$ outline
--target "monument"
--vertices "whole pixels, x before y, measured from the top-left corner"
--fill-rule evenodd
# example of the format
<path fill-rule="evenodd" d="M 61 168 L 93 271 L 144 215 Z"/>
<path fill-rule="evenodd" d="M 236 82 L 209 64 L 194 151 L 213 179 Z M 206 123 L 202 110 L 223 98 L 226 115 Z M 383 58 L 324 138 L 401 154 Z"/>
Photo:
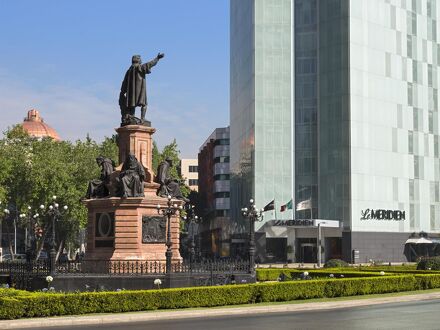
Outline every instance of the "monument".
<path fill-rule="evenodd" d="M 158 212 L 158 207 L 165 208 L 171 195 L 173 207 L 183 206 L 186 200 L 180 193 L 180 188 L 166 177 L 166 171 L 162 173 L 161 180 L 168 185 L 173 186 L 173 190 L 167 190 L 169 194 L 160 194 L 164 187 L 156 177 L 152 165 L 152 136 L 155 132 L 155 128 L 151 127 L 151 123 L 145 119 L 147 103 L 145 77 L 164 55 L 160 53 L 152 60 L 143 64 L 139 55 L 133 55 L 132 64 L 125 74 L 119 97 L 119 104 L 121 112 L 121 125 L 117 128 L 119 153 L 119 166 L 113 169 L 110 165 L 112 161 L 102 157 L 98 157 L 97 162 L 102 167 L 100 180 L 94 180 L 90 183 L 88 193 L 84 202 L 88 210 L 87 245 L 85 256 L 86 260 L 131 261 L 166 261 L 167 244 L 171 246 L 172 262 L 181 262 L 181 257 L 179 251 L 179 238 L 180 222 L 178 212 L 172 215 L 170 219 L 170 235 L 171 245 L 167 241 L 168 223 L 167 218 L 162 212 Z M 141 119 L 135 116 L 135 107 L 141 107 Z"/>

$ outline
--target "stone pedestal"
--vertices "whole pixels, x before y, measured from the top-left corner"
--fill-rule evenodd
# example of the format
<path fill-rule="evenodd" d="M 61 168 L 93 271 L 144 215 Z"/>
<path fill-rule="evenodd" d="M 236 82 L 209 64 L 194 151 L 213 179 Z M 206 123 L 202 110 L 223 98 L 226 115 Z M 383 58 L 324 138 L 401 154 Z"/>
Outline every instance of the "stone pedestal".
<path fill-rule="evenodd" d="M 127 154 L 131 153 L 135 155 L 138 160 L 144 167 L 146 171 L 146 182 L 152 182 L 154 177 L 154 169 L 152 169 L 152 136 L 155 132 L 155 128 L 139 125 L 128 125 L 115 129 L 118 134 L 119 158 L 119 163 L 121 164 L 125 161 Z"/>
<path fill-rule="evenodd" d="M 157 204 L 163 208 L 167 207 L 167 199 L 159 197 L 155 194 L 160 184 L 154 183 L 154 173 L 152 169 L 152 136 L 155 132 L 155 128 L 139 125 L 129 125 L 115 129 L 118 134 L 119 160 L 120 164 L 112 175 L 112 182 L 117 177 L 128 153 L 132 153 L 144 167 L 146 174 L 144 185 L 144 197 L 121 198 L 115 197 L 85 200 L 84 202 L 88 210 L 87 245 L 85 258 L 89 260 L 128 260 L 151 261 L 165 261 L 167 224 L 167 218 L 157 213 Z M 171 224 L 172 258 L 173 262 L 181 261 L 179 250 L 180 219 L 178 214 L 172 217 Z M 173 200 L 173 204 L 182 205 L 183 201 Z M 114 188 L 109 191 L 115 192 Z"/>
<path fill-rule="evenodd" d="M 119 198 L 97 199 L 87 201 L 88 212 L 87 245 L 85 259 L 90 260 L 122 260 L 165 261 L 167 222 L 166 218 L 157 213 L 157 204 L 164 208 L 167 206 L 167 200 L 163 198 L 149 196 L 148 198 L 129 198 L 123 199 Z M 179 214 L 171 218 L 172 261 L 181 261 L 179 250 Z M 183 202 L 177 200 L 172 203 L 179 205 Z"/>

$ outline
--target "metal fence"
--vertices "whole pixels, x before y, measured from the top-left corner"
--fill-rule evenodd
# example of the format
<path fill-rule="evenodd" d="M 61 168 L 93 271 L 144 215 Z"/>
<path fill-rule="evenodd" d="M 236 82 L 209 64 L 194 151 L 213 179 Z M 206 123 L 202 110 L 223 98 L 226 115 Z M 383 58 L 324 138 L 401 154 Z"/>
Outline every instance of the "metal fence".
<path fill-rule="evenodd" d="M 158 261 L 116 260 L 84 260 L 80 261 L 75 261 L 57 262 L 53 272 L 51 273 L 50 261 L 42 261 L 22 262 L 10 261 L 0 262 L 0 274 L 26 274 L 34 276 L 42 276 L 51 274 L 56 275 L 87 275 L 89 274 L 114 276 L 121 275 L 130 276 L 153 275 L 162 275 L 166 274 L 166 262 L 162 260 Z M 172 262 L 171 267 L 171 273 L 188 274 L 209 274 L 213 273 L 222 274 L 241 274 L 250 272 L 249 262 L 245 261 L 227 260 L 221 261 L 208 261 L 188 263 L 186 262 Z"/>

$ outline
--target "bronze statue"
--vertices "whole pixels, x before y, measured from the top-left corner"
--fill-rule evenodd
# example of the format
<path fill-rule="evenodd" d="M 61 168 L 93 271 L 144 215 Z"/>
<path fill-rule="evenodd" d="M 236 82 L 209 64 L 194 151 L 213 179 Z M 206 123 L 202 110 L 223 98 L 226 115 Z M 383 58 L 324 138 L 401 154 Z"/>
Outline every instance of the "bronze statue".
<path fill-rule="evenodd" d="M 109 192 L 108 186 L 110 183 L 110 176 L 114 171 L 114 163 L 111 159 L 103 157 L 104 156 L 100 156 L 96 158 L 97 165 L 101 167 L 101 172 L 100 179 L 95 179 L 89 182 L 89 184 L 86 196 L 87 199 L 108 197 L 110 193 Z"/>
<path fill-rule="evenodd" d="M 121 126 L 132 124 L 148 124 L 145 118 L 147 107 L 146 80 L 144 75 L 151 73 L 151 68 L 156 65 L 159 60 L 164 57 L 164 53 L 158 53 L 158 55 L 152 60 L 142 65 L 142 63 L 140 55 L 134 55 L 132 58 L 132 65 L 127 71 L 123 80 L 119 97 L 119 103 L 121 111 Z M 139 119 L 135 117 L 135 107 L 141 107 L 141 118 Z"/>
<path fill-rule="evenodd" d="M 171 179 L 169 172 L 172 165 L 172 159 L 167 158 L 159 164 L 157 171 L 157 175 L 154 181 L 160 184 L 160 186 L 157 191 L 157 195 L 161 197 L 166 197 L 170 196 L 177 199 L 182 200 L 189 203 L 189 199 L 185 198 L 182 194 L 180 188 L 180 184 L 177 180 Z"/>
<path fill-rule="evenodd" d="M 119 188 L 118 195 L 123 198 L 130 197 L 144 197 L 144 189 L 145 171 L 142 164 L 139 162 L 133 154 L 129 153 L 126 158 L 121 170 L 119 177 Z"/>

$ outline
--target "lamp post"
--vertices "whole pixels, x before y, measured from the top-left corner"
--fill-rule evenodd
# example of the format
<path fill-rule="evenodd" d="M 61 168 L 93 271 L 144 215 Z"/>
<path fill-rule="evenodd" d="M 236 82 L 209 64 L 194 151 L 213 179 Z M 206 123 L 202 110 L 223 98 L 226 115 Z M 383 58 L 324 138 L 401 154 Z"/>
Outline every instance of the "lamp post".
<path fill-rule="evenodd" d="M 21 220 L 27 218 L 27 225 L 25 229 L 25 248 L 26 260 L 29 264 L 35 256 L 36 249 L 35 242 L 36 244 L 35 229 L 35 223 L 39 215 L 36 211 L 32 216 L 32 207 L 28 205 L 27 210 L 28 210 L 27 214 L 22 212 L 19 216 Z"/>
<path fill-rule="evenodd" d="M 263 209 L 259 210 L 256 207 L 253 199 L 250 199 L 249 206 L 241 209 L 243 217 L 249 219 L 249 228 L 250 226 L 249 233 L 249 270 L 252 275 L 255 275 L 255 230 L 254 226 L 256 221 L 261 221 L 263 218 Z"/>
<path fill-rule="evenodd" d="M 10 217 L 13 212 L 14 214 L 14 216 L 12 217 L 14 228 L 14 246 L 13 251 L 11 245 L 10 247 L 10 252 L 14 257 L 15 258 L 16 253 L 17 255 L 17 226 L 16 219 L 18 211 L 17 210 L 15 206 L 15 209 L 11 210 L 7 207 L 3 210 L 5 221 Z M 10 236 L 9 226 L 7 226 L 8 230 L 8 240 Z M 1 238 L 3 237 L 0 237 L 0 244 L 1 242 Z M 1 205 L 1 201 L 0 203 Z"/>
<path fill-rule="evenodd" d="M 199 221 L 202 219 L 195 215 L 194 205 L 190 205 L 187 209 L 187 214 L 188 215 L 183 218 L 186 223 L 187 223 L 188 229 L 188 233 L 190 240 L 188 248 L 189 248 L 190 264 L 190 270 L 192 269 L 192 265 L 195 259 L 195 242 L 194 238 L 197 231 L 198 232 Z"/>
<path fill-rule="evenodd" d="M 62 216 L 61 212 L 59 208 L 59 204 L 56 202 L 57 196 L 52 196 L 52 204 L 48 206 L 48 214 L 51 221 L 51 230 L 50 253 L 49 251 L 50 259 L 50 274 L 54 274 L 56 269 L 55 264 L 56 266 L 56 248 L 55 250 L 56 245 L 55 234 L 56 236 L 55 227 L 56 223 Z M 39 206 L 42 211 L 46 208 L 43 204 Z M 67 211 L 68 207 L 66 204 L 63 208 L 64 211 Z"/>
<path fill-rule="evenodd" d="M 163 208 L 158 203 L 157 208 L 158 215 L 159 213 L 167 217 L 167 239 L 166 243 L 167 249 L 165 254 L 166 258 L 166 273 L 169 274 L 171 273 L 172 251 L 171 246 L 172 248 L 171 233 L 171 217 L 183 209 L 182 205 L 172 204 L 172 197 L 168 194 L 167 201 L 167 207 Z"/>
<path fill-rule="evenodd" d="M 322 246 L 322 233 L 321 226 L 322 224 L 326 224 L 326 222 L 318 222 L 317 227 L 317 267 L 320 268 L 322 264 L 322 250 L 321 252 Z"/>

